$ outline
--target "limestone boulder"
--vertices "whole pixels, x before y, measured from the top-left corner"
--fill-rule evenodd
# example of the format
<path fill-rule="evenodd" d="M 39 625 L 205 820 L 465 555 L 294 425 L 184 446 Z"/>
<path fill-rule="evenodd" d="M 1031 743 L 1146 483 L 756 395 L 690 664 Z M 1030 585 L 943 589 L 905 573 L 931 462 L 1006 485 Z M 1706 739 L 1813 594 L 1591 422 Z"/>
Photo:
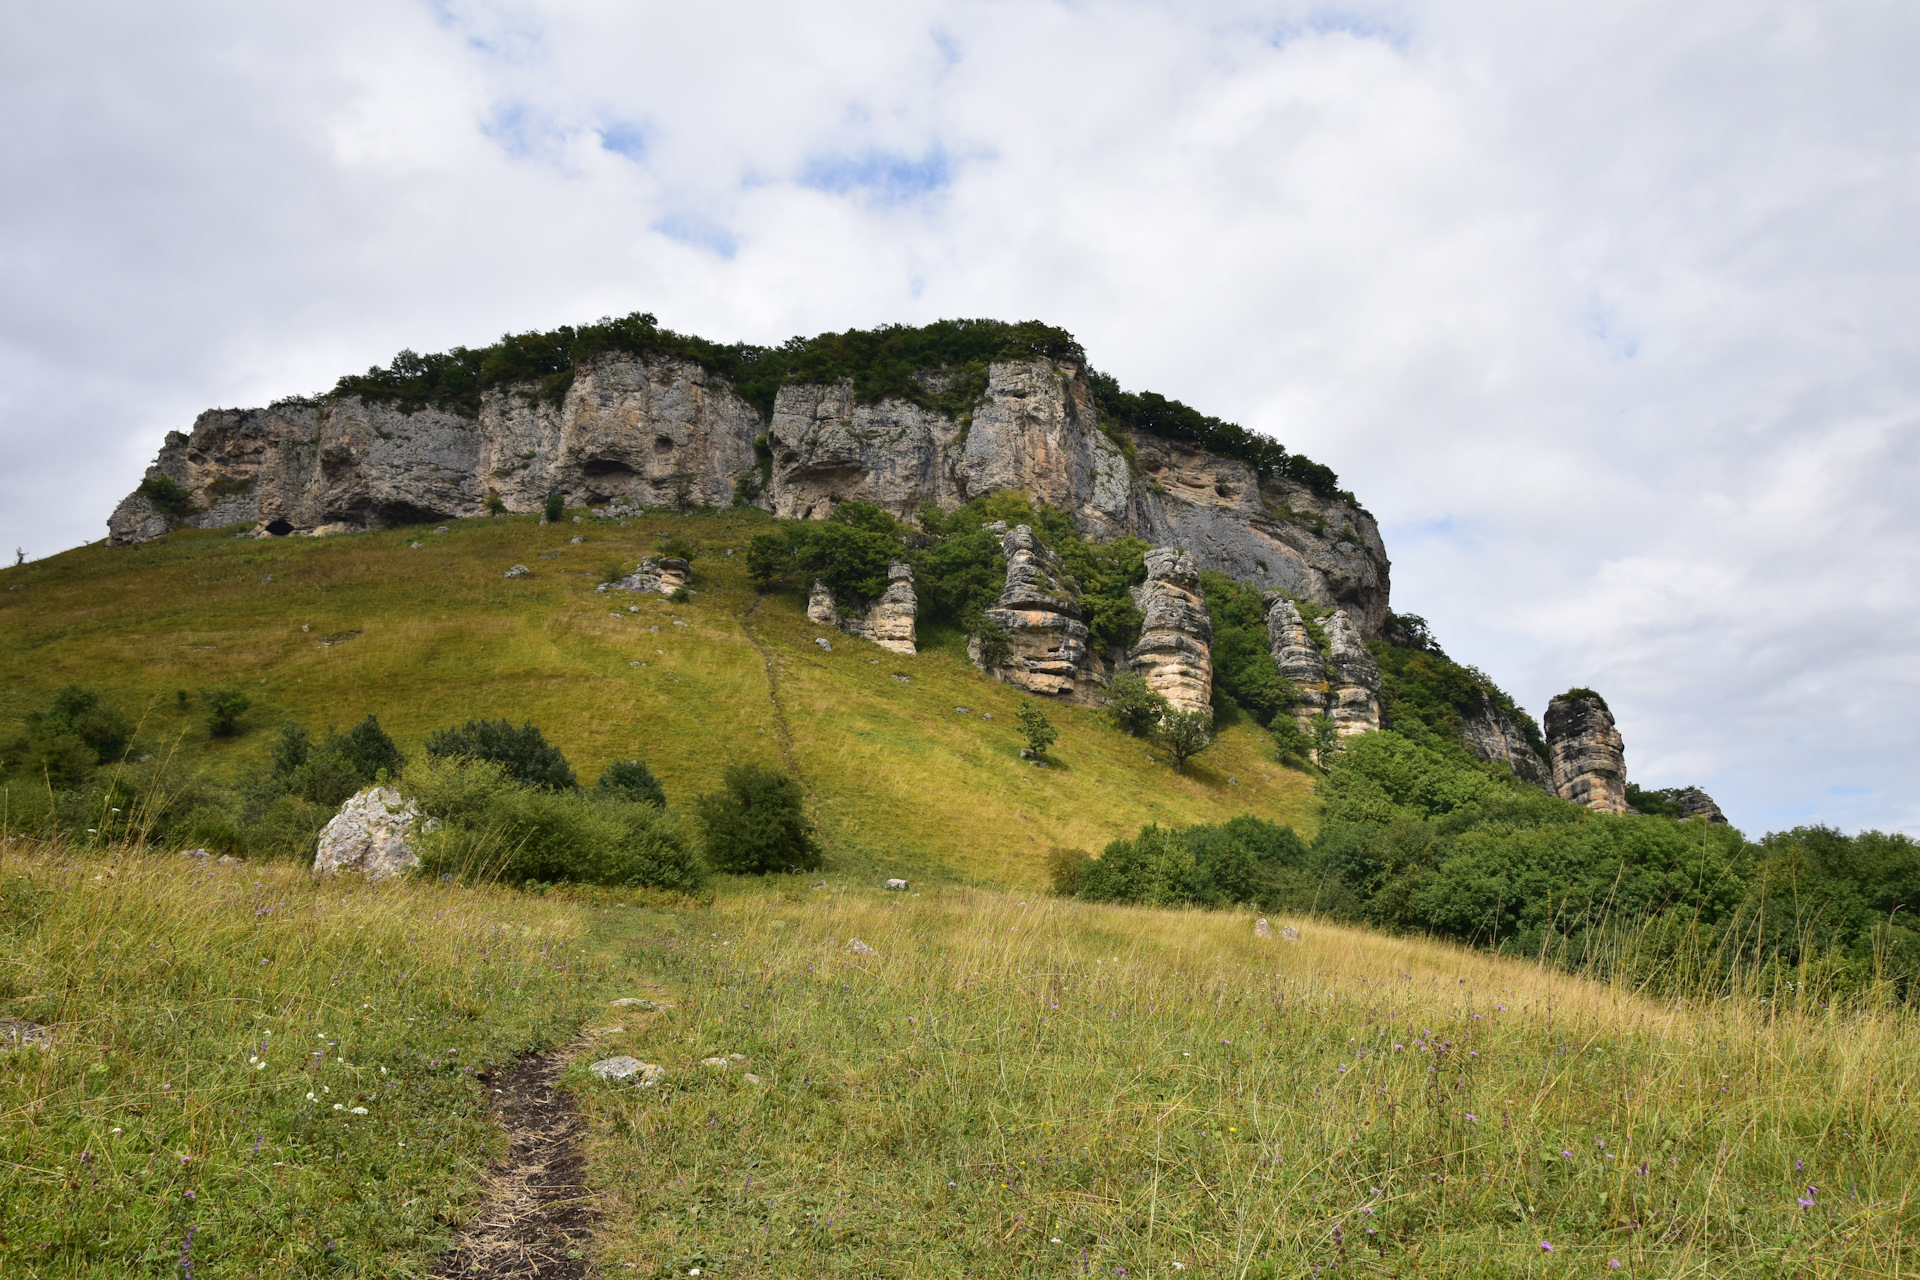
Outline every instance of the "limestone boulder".
<path fill-rule="evenodd" d="M 831 590 L 824 582 L 815 581 L 809 595 L 808 618 L 818 625 L 831 626 L 866 639 L 887 650 L 905 656 L 913 656 L 917 651 L 917 602 L 911 565 L 902 560 L 890 564 L 888 589 L 864 615 L 851 615 L 841 610 Z"/>
<path fill-rule="evenodd" d="M 1141 636 L 1128 653 L 1129 666 L 1176 711 L 1211 713 L 1212 670 L 1211 661 L 1212 624 L 1206 605 L 1199 591 L 1198 569 L 1191 555 L 1178 547 L 1158 547 L 1146 553 L 1146 580 L 1134 590 L 1134 598 L 1143 615 Z"/>
<path fill-rule="evenodd" d="M 1545 735 L 1551 759 L 1553 788 L 1561 797 L 1602 813 L 1628 813 L 1623 739 L 1604 700 L 1591 692 L 1576 691 L 1574 696 L 1562 695 L 1551 700 L 1545 718 Z"/>
<path fill-rule="evenodd" d="M 320 834 L 313 870 L 317 873 L 356 872 L 375 882 L 400 875 L 417 868 L 420 862 L 411 842 L 420 818 L 417 808 L 396 791 L 382 786 L 366 789 L 345 802 Z"/>

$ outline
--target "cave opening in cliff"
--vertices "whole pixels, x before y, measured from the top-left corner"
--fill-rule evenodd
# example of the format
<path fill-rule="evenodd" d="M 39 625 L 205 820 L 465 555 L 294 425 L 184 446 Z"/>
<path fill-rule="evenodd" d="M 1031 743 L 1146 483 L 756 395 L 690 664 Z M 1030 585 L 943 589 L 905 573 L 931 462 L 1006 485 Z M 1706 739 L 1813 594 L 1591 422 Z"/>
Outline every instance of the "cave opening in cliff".
<path fill-rule="evenodd" d="M 267 532 L 273 536 L 283 537 L 292 533 L 294 529 L 292 523 L 283 517 L 277 517 L 266 525 Z"/>

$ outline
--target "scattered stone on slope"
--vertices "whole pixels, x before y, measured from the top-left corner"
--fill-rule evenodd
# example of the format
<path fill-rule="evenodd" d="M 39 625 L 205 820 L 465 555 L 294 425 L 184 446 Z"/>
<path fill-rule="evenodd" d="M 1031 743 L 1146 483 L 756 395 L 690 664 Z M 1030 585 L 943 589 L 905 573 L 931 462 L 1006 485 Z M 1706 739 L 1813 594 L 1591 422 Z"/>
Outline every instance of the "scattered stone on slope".
<path fill-rule="evenodd" d="M 420 863 L 408 840 L 419 815 L 415 806 L 392 789 L 372 786 L 346 801 L 320 834 L 313 870 L 321 875 L 341 871 L 358 871 L 370 881 L 379 881 L 416 868 Z"/>
<path fill-rule="evenodd" d="M 1263 917 L 1255 922 L 1254 931 L 1256 938 L 1272 938 L 1273 930 L 1269 921 Z"/>
<path fill-rule="evenodd" d="M 636 1087 L 647 1088 L 654 1086 L 667 1076 L 666 1069 L 660 1065 L 642 1062 L 629 1056 L 618 1056 L 590 1064 L 588 1070 L 597 1077 L 610 1081 L 616 1081 L 632 1079 Z"/>
<path fill-rule="evenodd" d="M 1552 785 L 1559 796 L 1599 812 L 1620 814 L 1628 812 L 1623 739 L 1605 702 L 1596 695 L 1570 698 L 1563 694 L 1552 699 L 1545 716 L 1545 734 L 1552 763 Z"/>
<path fill-rule="evenodd" d="M 531 570 L 523 564 L 515 564 L 503 576 L 508 579 L 527 578 L 531 576 Z"/>
<path fill-rule="evenodd" d="M 0 1019 L 0 1053 L 30 1046 L 44 1050 L 52 1048 L 53 1040 L 51 1029 L 46 1026 L 23 1019 L 7 1017 Z"/>
<path fill-rule="evenodd" d="M 1198 571 L 1192 556 L 1180 547 L 1158 547 L 1146 553 L 1146 580 L 1132 591 L 1143 616 L 1141 636 L 1127 654 L 1133 670 L 1176 711 L 1211 713 L 1212 672 L 1211 661 L 1212 624 L 1205 602 L 1199 592 Z"/>
<path fill-rule="evenodd" d="M 908 889 L 909 885 L 907 880 L 899 878 L 890 878 L 885 881 L 884 888 L 888 890 L 900 891 L 904 891 Z"/>
<path fill-rule="evenodd" d="M 652 1000 L 638 997 L 623 997 L 612 1001 L 610 1006 L 618 1008 L 633 1008 L 643 1012 L 652 1012 L 668 1006 L 663 1006 Z"/>
<path fill-rule="evenodd" d="M 984 611 L 984 619 L 1002 628 L 1009 644 L 1007 661 L 989 670 L 982 657 L 978 637 L 969 640 L 969 655 L 977 666 L 1002 681 L 1033 694 L 1091 703 L 1101 683 L 1095 676 L 1088 643 L 1089 630 L 1077 611 L 1076 594 L 1050 549 L 1039 542 L 1028 525 L 1018 525 L 1001 537 L 1007 570 L 1003 589 L 994 607 Z"/>
<path fill-rule="evenodd" d="M 856 937 L 849 942 L 848 950 L 861 955 L 877 955 L 876 950 Z"/>
<path fill-rule="evenodd" d="M 645 557 L 631 574 L 615 581 L 600 584 L 596 589 L 599 594 L 611 591 L 670 595 L 687 585 L 690 573 L 688 562 L 678 557 Z"/>
<path fill-rule="evenodd" d="M 1281 928 L 1280 935 L 1281 940 L 1291 942 L 1298 942 L 1301 936 L 1299 931 L 1296 927 L 1288 925 Z"/>
<path fill-rule="evenodd" d="M 1344 611 L 1336 610 L 1324 620 L 1322 627 L 1328 641 L 1329 693 L 1326 713 L 1341 738 L 1381 728 L 1381 712 L 1378 697 L 1381 681 L 1379 670 Z"/>

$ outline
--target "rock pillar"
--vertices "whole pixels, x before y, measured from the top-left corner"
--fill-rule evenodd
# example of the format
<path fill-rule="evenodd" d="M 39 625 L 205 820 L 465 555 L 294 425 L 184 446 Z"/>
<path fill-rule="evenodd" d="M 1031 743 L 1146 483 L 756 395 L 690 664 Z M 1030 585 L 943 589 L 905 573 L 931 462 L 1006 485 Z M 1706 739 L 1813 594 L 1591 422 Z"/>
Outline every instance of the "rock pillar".
<path fill-rule="evenodd" d="M 1008 569 L 1003 590 L 994 608 L 983 611 L 985 620 L 998 626 L 1006 635 L 1010 649 L 1006 661 L 989 669 L 975 640 L 969 647 L 975 662 L 998 679 L 1036 694 L 1087 700 L 1095 684 L 1089 665 L 1088 628 L 1079 615 L 1074 592 L 1051 551 L 1037 540 L 1029 526 L 1019 525 L 1005 532 L 1001 542 Z"/>
<path fill-rule="evenodd" d="M 1344 611 L 1336 609 L 1322 624 L 1328 643 L 1327 663 L 1331 670 L 1326 713 L 1341 738 L 1381 728 L 1381 714 L 1378 696 L 1381 680 L 1379 670 Z"/>
<path fill-rule="evenodd" d="M 1555 791 L 1564 798 L 1599 812 L 1620 814 L 1628 812 L 1623 740 L 1607 705 L 1600 696 L 1584 689 L 1553 698 L 1546 712 L 1544 728 L 1552 764 L 1552 778 Z"/>
<path fill-rule="evenodd" d="M 1145 557 L 1147 578 L 1132 594 L 1143 615 L 1142 634 L 1128 654 L 1131 667 L 1177 711 L 1210 713 L 1212 621 L 1198 587 L 1198 572 L 1191 554 L 1175 546 L 1151 549 Z"/>

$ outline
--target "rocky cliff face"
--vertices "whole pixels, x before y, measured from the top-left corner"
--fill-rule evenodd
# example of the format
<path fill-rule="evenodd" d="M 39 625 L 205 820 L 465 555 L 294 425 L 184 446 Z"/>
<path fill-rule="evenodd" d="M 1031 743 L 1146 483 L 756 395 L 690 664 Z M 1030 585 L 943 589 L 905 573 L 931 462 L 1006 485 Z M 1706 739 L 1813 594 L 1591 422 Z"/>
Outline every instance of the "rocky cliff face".
<path fill-rule="evenodd" d="M 1675 792 L 1672 797 L 1673 802 L 1679 806 L 1688 819 L 1702 819 L 1708 824 L 1727 824 L 1728 820 L 1721 809 L 1708 793 L 1696 786 L 1682 789 Z"/>
<path fill-rule="evenodd" d="M 1211 713 L 1212 675 L 1211 655 L 1212 625 L 1204 598 L 1199 594 L 1198 571 L 1191 553 L 1177 547 L 1160 547 L 1146 553 L 1146 580 L 1132 591 L 1143 618 L 1140 638 L 1127 653 L 1130 667 L 1176 711 Z"/>
<path fill-rule="evenodd" d="M 521 388 L 486 393 L 476 418 L 430 409 L 411 412 L 350 396 L 203 413 L 190 434 L 170 433 L 147 478 L 172 482 L 195 510 L 172 518 L 137 491 L 109 519 L 110 542 L 120 546 L 160 536 L 174 518 L 204 528 L 250 523 L 279 532 L 309 532 L 331 525 L 369 528 L 484 514 L 491 496 L 516 513 L 536 510 L 556 488 L 577 505 L 727 505 L 737 493 L 785 517 L 822 518 L 835 501 L 859 497 L 908 518 L 928 501 L 947 509 L 1007 487 L 1072 512 L 1084 532 L 1099 539 L 1130 533 L 1154 545 L 1185 548 L 1198 566 L 1347 612 L 1362 636 L 1375 635 L 1388 610 L 1389 564 L 1375 524 L 1363 509 L 1281 478 L 1261 479 L 1248 464 L 1139 432 L 1111 438 L 1101 429 L 1083 369 L 1075 363 L 1034 359 L 992 364 L 984 398 L 955 420 L 900 399 L 858 405 L 849 386 L 788 385 L 779 391 L 768 423 L 722 379 L 685 360 L 606 356 L 583 365 L 558 405 Z M 772 466 L 764 485 L 756 442 L 764 435 Z"/>
<path fill-rule="evenodd" d="M 1481 760 L 1507 764 L 1518 779 L 1551 791 L 1555 790 L 1551 772 L 1527 740 L 1525 733 L 1483 692 L 1474 713 L 1463 716 L 1463 737 L 1468 748 Z"/>
<path fill-rule="evenodd" d="M 1623 741 L 1605 702 L 1596 696 L 1561 696 L 1552 699 L 1544 719 L 1545 736 L 1552 762 L 1552 788 L 1563 798 L 1601 812 L 1620 814 L 1628 812 Z"/>
<path fill-rule="evenodd" d="M 968 649 L 975 662 L 997 678 L 1036 694 L 1090 704 L 1098 701 L 1105 677 L 1088 646 L 1089 629 L 1079 616 L 1073 588 L 1063 574 L 1051 550 L 1037 540 L 1028 526 L 1022 525 L 1006 531 L 1001 542 L 1008 569 L 1003 590 L 994 607 L 984 611 L 984 619 L 1004 632 L 1009 651 L 1004 661 L 994 662 L 975 637 Z"/>
<path fill-rule="evenodd" d="M 1343 738 L 1381 728 L 1381 710 L 1378 696 L 1381 683 L 1379 668 L 1365 648 L 1354 626 L 1343 610 L 1336 610 L 1321 623 L 1328 642 L 1327 666 L 1330 670 L 1326 716 L 1333 721 L 1337 734 Z"/>

